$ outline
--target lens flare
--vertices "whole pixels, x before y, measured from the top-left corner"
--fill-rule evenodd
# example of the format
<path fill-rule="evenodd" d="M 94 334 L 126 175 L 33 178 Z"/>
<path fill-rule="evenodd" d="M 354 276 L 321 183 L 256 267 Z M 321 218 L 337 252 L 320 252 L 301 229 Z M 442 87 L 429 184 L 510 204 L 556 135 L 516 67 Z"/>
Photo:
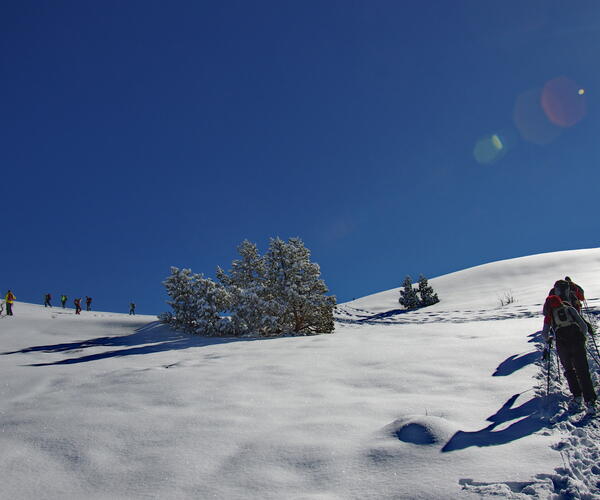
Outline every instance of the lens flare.
<path fill-rule="evenodd" d="M 539 145 L 545 145 L 549 144 L 557 138 L 561 133 L 563 128 L 553 124 L 547 117 L 541 105 L 542 97 L 542 89 L 531 89 L 522 93 L 517 97 L 513 114 L 514 122 L 522 138 L 527 141 Z"/>
<path fill-rule="evenodd" d="M 565 128 L 572 127 L 584 118 L 586 111 L 586 101 L 584 97 L 585 92 L 570 79 L 564 76 L 560 76 L 549 81 L 544 86 L 541 96 L 541 106 L 550 122 L 558 126 Z"/>
<path fill-rule="evenodd" d="M 482 138 L 476 143 L 473 154 L 477 162 L 481 164 L 490 164 L 495 162 L 504 156 L 506 152 L 506 148 L 501 137 L 497 134 L 492 134 Z"/>

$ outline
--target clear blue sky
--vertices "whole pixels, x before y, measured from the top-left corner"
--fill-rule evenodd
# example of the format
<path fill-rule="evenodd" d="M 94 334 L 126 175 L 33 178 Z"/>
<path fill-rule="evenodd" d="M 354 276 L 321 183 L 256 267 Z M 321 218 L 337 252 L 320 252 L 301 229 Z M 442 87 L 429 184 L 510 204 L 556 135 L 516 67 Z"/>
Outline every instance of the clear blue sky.
<path fill-rule="evenodd" d="M 44 293 L 93 296 L 98 309 L 124 311 L 133 299 L 143 314 L 165 311 L 162 281 L 173 264 L 212 276 L 217 265 L 228 268 L 237 246 L 245 237 L 265 249 L 271 236 L 303 237 L 331 290 L 342 301 L 398 286 L 406 274 L 435 276 L 490 261 L 540 252 L 597 246 L 600 142 L 600 3 L 592 1 L 329 1 L 43 1 L 8 0 L 0 8 L 0 198 L 2 202 L 0 289 L 12 288 L 20 301 L 41 302 Z"/>

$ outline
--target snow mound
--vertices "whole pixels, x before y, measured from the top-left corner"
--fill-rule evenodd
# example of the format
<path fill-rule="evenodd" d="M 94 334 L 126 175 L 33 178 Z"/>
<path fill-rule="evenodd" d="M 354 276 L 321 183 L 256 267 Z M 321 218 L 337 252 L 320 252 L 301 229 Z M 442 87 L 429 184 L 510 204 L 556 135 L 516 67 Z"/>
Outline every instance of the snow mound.
<path fill-rule="evenodd" d="M 411 416 L 399 419 L 386 427 L 386 431 L 400 440 L 404 442 L 420 445 L 427 445 L 444 444 L 458 431 L 458 427 L 453 424 L 444 418 L 433 416 L 424 416 Z"/>

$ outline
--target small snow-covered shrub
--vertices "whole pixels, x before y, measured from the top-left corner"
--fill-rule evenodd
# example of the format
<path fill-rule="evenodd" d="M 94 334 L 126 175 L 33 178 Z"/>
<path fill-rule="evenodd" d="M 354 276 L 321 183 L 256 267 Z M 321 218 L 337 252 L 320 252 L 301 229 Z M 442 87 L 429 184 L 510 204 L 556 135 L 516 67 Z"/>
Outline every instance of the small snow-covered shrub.
<path fill-rule="evenodd" d="M 414 309 L 431 305 L 439 302 L 438 295 L 434 292 L 433 288 L 429 285 L 426 277 L 420 274 L 417 290 L 413 286 L 412 279 L 410 276 L 406 276 L 403 282 L 403 287 L 400 291 L 399 303 L 407 309 Z"/>

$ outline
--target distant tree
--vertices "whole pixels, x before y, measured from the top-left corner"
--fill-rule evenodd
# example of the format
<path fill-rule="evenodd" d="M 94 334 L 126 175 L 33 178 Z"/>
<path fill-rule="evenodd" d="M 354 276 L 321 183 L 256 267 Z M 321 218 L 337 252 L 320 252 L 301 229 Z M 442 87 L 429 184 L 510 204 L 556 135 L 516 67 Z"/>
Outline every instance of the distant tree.
<path fill-rule="evenodd" d="M 286 242 L 278 238 L 273 238 L 270 243 L 269 249 L 265 256 L 266 280 L 266 300 L 271 316 L 277 319 L 274 333 L 331 333 L 334 329 L 333 311 L 336 305 L 336 297 L 324 295 L 329 291 L 320 276 L 320 268 L 318 264 L 310 261 L 310 253 L 300 238 L 291 238 Z"/>
<path fill-rule="evenodd" d="M 178 329 L 188 333 L 198 333 L 209 336 L 222 334 L 228 331 L 229 320 L 222 317 L 220 313 L 227 309 L 229 301 L 226 289 L 208 278 L 204 278 L 201 274 L 195 274 L 189 269 L 179 269 L 172 266 L 171 275 L 163 282 L 170 300 L 166 302 L 172 307 L 172 311 L 161 315 L 160 319 Z"/>
<path fill-rule="evenodd" d="M 418 283 L 418 289 L 417 291 L 420 297 L 419 305 L 422 307 L 428 306 L 439 302 L 439 299 L 437 295 L 429 284 L 427 278 L 422 275 L 420 275 Z"/>
<path fill-rule="evenodd" d="M 334 328 L 333 311 L 336 305 L 336 297 L 324 295 L 329 291 L 320 276 L 319 265 L 310 261 L 310 252 L 299 238 L 291 238 L 286 242 L 276 237 L 271 242 L 268 251 L 264 256 L 260 256 L 256 245 L 246 240 L 237 248 L 240 258 L 233 261 L 229 272 L 217 268 L 218 283 L 200 274 L 194 274 L 188 269 L 171 268 L 171 275 L 164 281 L 172 311 L 161 315 L 160 319 L 176 328 L 187 332 L 208 335 L 278 335 L 284 333 L 308 334 L 333 332 Z"/>
<path fill-rule="evenodd" d="M 419 307 L 420 301 L 418 296 L 412 285 L 412 279 L 410 276 L 406 276 L 402 284 L 403 288 L 400 293 L 399 303 L 407 309 L 413 309 Z"/>
<path fill-rule="evenodd" d="M 180 269 L 176 267 L 171 267 L 171 275 L 167 277 L 163 283 L 166 289 L 167 294 L 171 300 L 166 301 L 172 307 L 172 312 L 165 313 L 159 317 L 164 322 L 168 323 L 176 329 L 189 333 L 193 333 L 195 329 L 197 313 L 197 298 L 195 293 L 194 280 L 194 276 L 190 269 Z"/>
<path fill-rule="evenodd" d="M 266 271 L 264 257 L 260 256 L 256 245 L 245 239 L 238 247 L 238 252 L 241 258 L 233 261 L 229 274 L 218 267 L 217 272 L 217 278 L 226 288 L 229 294 L 230 304 L 229 310 L 232 330 L 238 335 L 255 334 L 266 334 L 277 329 L 275 319 L 272 314 L 272 308 L 269 302 L 269 296 L 266 286 Z"/>

